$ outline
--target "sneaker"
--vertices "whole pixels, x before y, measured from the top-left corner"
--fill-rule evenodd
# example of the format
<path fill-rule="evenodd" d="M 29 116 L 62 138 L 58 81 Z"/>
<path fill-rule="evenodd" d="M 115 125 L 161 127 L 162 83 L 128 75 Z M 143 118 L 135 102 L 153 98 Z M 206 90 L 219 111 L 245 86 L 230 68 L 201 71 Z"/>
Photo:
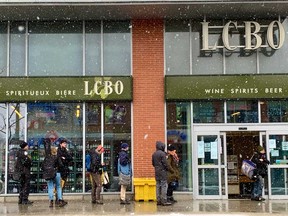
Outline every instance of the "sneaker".
<path fill-rule="evenodd" d="M 129 204 L 131 203 L 127 200 L 122 200 L 121 199 L 120 204 L 125 205 L 125 204 Z"/>
<path fill-rule="evenodd" d="M 58 207 L 64 207 L 67 203 L 62 200 L 59 200 L 58 203 Z"/>
<path fill-rule="evenodd" d="M 163 206 L 169 206 L 173 204 L 169 202 L 165 202 L 160 204 Z"/>
<path fill-rule="evenodd" d="M 265 198 L 261 197 L 259 197 L 259 201 L 265 201 Z"/>

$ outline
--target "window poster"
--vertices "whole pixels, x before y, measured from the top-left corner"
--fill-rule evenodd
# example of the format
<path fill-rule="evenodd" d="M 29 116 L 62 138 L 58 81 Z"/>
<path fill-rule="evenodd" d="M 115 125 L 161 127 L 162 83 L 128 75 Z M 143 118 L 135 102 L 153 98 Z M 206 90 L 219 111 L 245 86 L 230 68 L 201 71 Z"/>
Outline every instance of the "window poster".
<path fill-rule="evenodd" d="M 288 142 L 287 141 L 283 141 L 282 144 L 282 150 L 284 151 L 288 151 Z"/>
<path fill-rule="evenodd" d="M 211 159 L 218 159 L 218 150 L 217 146 L 219 146 L 217 144 L 219 143 L 216 142 L 211 142 Z"/>
<path fill-rule="evenodd" d="M 204 158 L 204 141 L 198 141 L 198 158 Z"/>
<path fill-rule="evenodd" d="M 269 139 L 269 148 L 272 149 L 276 148 L 276 139 Z"/>

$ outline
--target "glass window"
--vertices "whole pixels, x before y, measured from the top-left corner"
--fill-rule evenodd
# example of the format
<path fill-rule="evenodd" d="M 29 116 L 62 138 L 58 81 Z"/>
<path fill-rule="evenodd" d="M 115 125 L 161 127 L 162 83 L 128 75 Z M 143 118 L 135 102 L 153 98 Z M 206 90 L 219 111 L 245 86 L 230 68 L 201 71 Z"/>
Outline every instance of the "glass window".
<path fill-rule="evenodd" d="M 90 150 L 94 149 L 99 145 L 101 145 L 101 104 L 99 103 L 87 103 L 86 106 L 86 117 L 85 115 L 86 121 L 86 127 L 85 125 L 86 131 L 86 151 L 85 155 L 89 155 Z M 86 175 L 85 178 L 85 192 L 87 192 L 91 190 L 91 186 L 90 175 Z"/>
<path fill-rule="evenodd" d="M 196 123 L 224 123 L 224 102 L 220 101 L 212 101 L 210 102 L 193 102 L 193 122 Z"/>
<path fill-rule="evenodd" d="M 189 28 L 190 24 L 189 21 L 179 21 L 173 20 L 165 22 L 165 51 L 166 73 L 167 75 L 184 74 L 190 74 L 190 38 L 189 34 L 190 30 Z"/>
<path fill-rule="evenodd" d="M 0 23 L 0 77 L 3 76 L 7 76 L 7 22 L 2 22 L 4 23 Z"/>
<path fill-rule="evenodd" d="M 131 42 L 130 21 L 121 21 L 115 22 L 109 21 L 105 21 L 103 25 L 103 31 L 104 49 L 103 53 L 104 57 L 103 62 L 104 60 L 104 75 L 131 75 Z"/>
<path fill-rule="evenodd" d="M 90 76 L 101 75 L 101 22 L 85 22 L 85 65 L 86 63 L 85 71 L 85 75 Z"/>
<path fill-rule="evenodd" d="M 261 108 L 261 122 L 265 123 L 266 122 L 288 122 L 288 101 L 262 101 L 260 102 Z"/>
<path fill-rule="evenodd" d="M 118 155 L 121 149 L 121 144 L 125 142 L 129 144 L 129 154 L 131 159 L 131 154 L 132 150 L 131 145 L 131 106 L 130 102 L 117 102 L 113 103 L 104 103 L 104 114 L 105 118 L 104 127 L 104 146 L 105 150 L 104 155 L 104 162 L 108 168 L 108 172 L 110 179 L 111 186 L 107 191 L 119 191 L 119 180 L 117 168 L 118 164 Z M 131 187 L 129 187 L 128 190 L 131 191 Z"/>
<path fill-rule="evenodd" d="M 166 107 L 167 111 L 167 144 L 172 144 L 176 147 L 176 151 L 180 159 L 179 164 L 180 172 L 182 176 L 181 176 L 179 184 L 178 191 L 192 191 L 192 161 L 191 154 L 192 148 L 190 132 L 191 128 L 190 121 L 191 123 L 191 118 L 190 103 L 184 103 L 168 102 Z"/>
<path fill-rule="evenodd" d="M 19 144 L 20 144 L 20 140 L 24 140 L 25 138 L 26 125 L 25 121 L 26 111 L 26 106 L 27 105 L 18 103 L 16 104 L 8 104 L 8 149 L 9 147 L 8 156 L 8 182 L 7 193 L 19 193 L 18 188 L 18 182 L 15 182 L 12 178 L 12 176 L 16 159 L 16 154 L 20 147 Z"/>
<path fill-rule="evenodd" d="M 0 120 L 1 118 L 0 125 L 0 194 L 3 194 L 5 191 L 5 164 L 7 160 L 6 159 L 6 139 L 7 129 L 6 125 L 7 115 L 7 109 L 6 104 L 2 103 L 0 103 Z"/>
<path fill-rule="evenodd" d="M 26 41 L 26 23 L 24 22 L 12 22 L 10 26 L 10 62 L 10 70 L 9 72 L 10 76 L 24 76 L 26 71 L 25 70 L 25 61 L 26 51 L 25 47 Z"/>
<path fill-rule="evenodd" d="M 68 141 L 67 147 L 72 155 L 73 157 L 73 162 L 69 168 L 70 172 L 65 186 L 63 191 L 69 193 L 82 192 L 83 184 L 83 140 L 82 133 L 83 135 L 82 126 L 82 104 L 76 103 L 28 103 L 27 125 L 28 129 L 27 139 L 30 147 L 33 164 L 31 171 L 31 180 L 36 182 L 31 185 L 31 192 L 36 193 L 42 193 L 47 192 L 47 183 L 42 177 L 40 166 L 41 163 L 44 159 L 44 141 L 49 140 L 52 146 L 58 147 L 61 139 L 66 138 Z"/>
<path fill-rule="evenodd" d="M 77 76 L 82 75 L 83 65 L 83 35 L 82 22 L 62 21 L 56 22 L 29 22 L 29 50 L 28 54 L 29 64 L 29 76 Z"/>
<path fill-rule="evenodd" d="M 286 41 L 281 48 L 277 50 L 270 48 L 271 47 L 263 48 L 259 49 L 259 72 L 262 73 L 287 73 L 288 62 L 282 59 L 286 59 L 288 55 L 288 44 Z M 273 34 L 274 40 L 274 44 L 278 44 L 279 42 L 279 35 L 278 28 L 274 28 Z M 288 26 L 288 22 L 287 17 L 282 23 L 285 29 L 287 30 Z M 267 39 L 263 36 L 263 43 L 267 43 Z M 288 32 L 286 31 L 285 32 L 285 38 L 287 38 L 288 34 Z M 268 25 L 269 23 L 271 23 L 266 21 Z"/>
<path fill-rule="evenodd" d="M 192 74 L 194 75 L 213 74 L 223 74 L 223 49 L 218 49 L 214 51 L 205 51 L 201 50 L 202 44 L 202 28 L 201 23 L 197 21 L 192 24 L 192 37 L 191 42 L 192 40 Z M 209 42 L 209 46 L 213 46 L 215 43 L 221 46 L 218 41 L 221 41 L 222 29 L 220 28 L 218 29 L 212 29 L 214 30 L 209 29 L 209 39 L 208 37 Z M 211 22 L 209 25 L 213 26 L 214 25 L 222 26 L 222 22 Z"/>
<path fill-rule="evenodd" d="M 258 123 L 258 102 L 256 101 L 227 101 L 227 123 Z"/>

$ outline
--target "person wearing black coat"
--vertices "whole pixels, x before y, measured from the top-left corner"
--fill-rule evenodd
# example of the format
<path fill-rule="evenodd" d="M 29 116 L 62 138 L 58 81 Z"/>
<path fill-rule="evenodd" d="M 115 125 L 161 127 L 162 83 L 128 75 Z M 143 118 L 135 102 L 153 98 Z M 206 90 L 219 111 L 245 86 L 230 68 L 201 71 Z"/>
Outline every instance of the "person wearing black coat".
<path fill-rule="evenodd" d="M 43 174 L 43 178 L 47 181 L 48 190 L 49 202 L 49 207 L 53 207 L 54 199 L 54 189 L 55 189 L 54 185 L 56 186 L 56 190 L 57 192 L 55 195 L 57 198 L 58 202 L 56 203 L 58 207 L 62 207 L 66 205 L 67 203 L 63 201 L 62 195 L 61 180 L 61 175 L 59 171 L 59 168 L 63 166 L 61 159 L 57 156 L 57 149 L 54 147 L 50 148 L 49 148 L 51 152 L 47 152 L 44 161 L 42 165 Z"/>
<path fill-rule="evenodd" d="M 17 159 L 16 163 L 18 164 L 20 172 L 21 172 L 20 182 L 19 195 L 19 199 L 18 203 L 21 204 L 27 205 L 28 204 L 32 204 L 33 202 L 29 200 L 28 199 L 29 194 L 30 190 L 30 178 L 31 180 L 30 172 L 32 164 L 32 161 L 30 156 L 28 153 L 29 146 L 28 145 L 25 141 L 21 141 L 20 145 L 21 149 L 20 148 L 16 155 Z"/>
<path fill-rule="evenodd" d="M 267 160 L 265 150 L 262 146 L 258 146 L 256 151 L 251 159 L 251 161 L 255 163 L 256 164 L 256 168 L 253 174 L 254 174 L 254 177 L 255 181 L 253 182 L 253 186 L 251 196 L 251 200 L 260 201 L 265 201 L 265 200 L 262 196 L 263 187 L 264 183 L 264 177 L 266 177 L 268 172 L 268 165 L 271 163 Z"/>
<path fill-rule="evenodd" d="M 170 205 L 173 203 L 167 202 L 167 186 L 168 188 L 167 181 L 168 165 L 165 150 L 165 144 L 160 141 L 156 141 L 156 151 L 153 153 L 152 158 L 152 164 L 155 170 L 156 188 L 157 205 L 161 205 L 165 206 Z"/>
<path fill-rule="evenodd" d="M 61 182 L 62 190 L 62 194 L 63 196 L 63 191 L 67 181 L 67 177 L 68 177 L 70 171 L 69 168 L 70 164 L 73 162 L 73 158 L 71 154 L 68 152 L 67 147 L 67 141 L 66 139 L 62 139 L 60 142 L 59 146 L 57 150 L 57 156 L 61 159 L 63 166 L 59 167 L 59 171 L 61 175 Z M 65 201 L 67 205 L 67 203 L 65 200 L 64 203 Z"/>

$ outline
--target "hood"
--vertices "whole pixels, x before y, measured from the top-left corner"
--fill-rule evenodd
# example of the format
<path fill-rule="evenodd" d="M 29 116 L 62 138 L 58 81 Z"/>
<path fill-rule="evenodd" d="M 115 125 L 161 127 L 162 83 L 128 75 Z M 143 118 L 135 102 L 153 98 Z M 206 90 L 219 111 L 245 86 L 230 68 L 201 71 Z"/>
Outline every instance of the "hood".
<path fill-rule="evenodd" d="M 160 141 L 156 141 L 156 148 L 157 150 L 161 150 L 164 151 L 165 149 L 165 144 L 164 143 Z"/>

